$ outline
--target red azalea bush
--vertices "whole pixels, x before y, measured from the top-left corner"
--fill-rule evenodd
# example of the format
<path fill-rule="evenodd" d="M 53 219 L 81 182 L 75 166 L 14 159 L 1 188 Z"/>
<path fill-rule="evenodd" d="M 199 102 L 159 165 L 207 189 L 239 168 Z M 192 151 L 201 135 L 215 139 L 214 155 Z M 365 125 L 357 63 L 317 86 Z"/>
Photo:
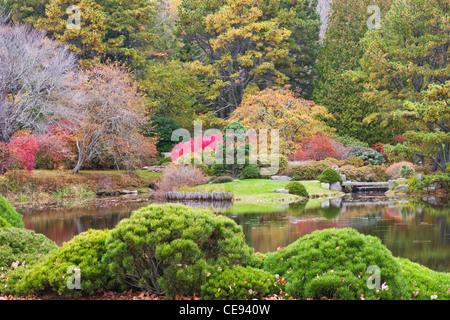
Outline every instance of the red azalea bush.
<path fill-rule="evenodd" d="M 190 165 L 179 165 L 174 164 L 167 166 L 163 173 L 162 179 L 156 183 L 156 189 L 153 194 L 157 198 L 161 198 L 165 197 L 166 193 L 175 190 L 179 187 L 183 186 L 192 187 L 200 185 L 205 184 L 209 181 L 210 177 L 204 174 L 200 168 L 194 167 Z"/>
<path fill-rule="evenodd" d="M 307 139 L 303 142 L 294 155 L 291 159 L 292 161 L 296 161 L 317 160 L 315 161 L 323 160 L 327 158 L 344 159 L 346 156 L 346 149 L 344 145 L 336 141 L 332 138 L 326 135 L 320 134 L 316 134 L 313 138 Z"/>
<path fill-rule="evenodd" d="M 176 161 L 179 157 L 183 155 L 185 151 L 190 149 L 192 154 L 200 150 L 204 150 L 205 148 L 209 148 L 216 152 L 219 143 L 222 143 L 223 139 L 222 134 L 217 133 L 207 137 L 197 137 L 193 138 L 186 142 L 183 142 L 176 144 L 171 152 L 172 155 L 171 160 Z"/>

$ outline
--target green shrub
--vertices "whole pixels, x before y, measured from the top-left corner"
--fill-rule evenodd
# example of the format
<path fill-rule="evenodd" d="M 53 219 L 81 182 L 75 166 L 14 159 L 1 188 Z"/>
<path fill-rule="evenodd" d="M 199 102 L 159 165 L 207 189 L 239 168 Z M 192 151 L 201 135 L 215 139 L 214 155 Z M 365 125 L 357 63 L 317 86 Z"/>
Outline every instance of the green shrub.
<path fill-rule="evenodd" d="M 42 261 L 38 263 L 25 273 L 21 280 L 17 284 L 16 289 L 21 294 L 29 294 L 33 292 L 46 291 L 53 291 L 61 294 L 75 296 L 79 295 L 83 292 L 93 293 L 97 290 L 113 287 L 114 284 L 106 266 L 102 262 L 102 258 L 106 251 L 106 239 L 111 230 L 93 230 L 91 229 L 76 236 L 51 253 Z M 75 274 L 70 268 L 76 266 L 80 269 L 81 275 L 81 290 L 71 289 L 67 286 L 69 278 Z"/>
<path fill-rule="evenodd" d="M 358 182 L 372 182 L 376 180 L 377 180 L 377 175 L 375 174 L 375 170 L 371 167 L 369 166 L 357 167 L 350 165 L 345 165 L 339 168 L 341 173 L 345 175 L 347 180 L 349 181 Z M 381 178 L 384 179 L 384 173 Z"/>
<path fill-rule="evenodd" d="M 323 183 L 327 183 L 331 184 L 337 182 L 341 182 L 342 184 L 342 179 L 339 173 L 335 170 L 331 168 L 326 168 L 318 177 L 317 179 L 321 182 Z"/>
<path fill-rule="evenodd" d="M 382 154 L 372 149 L 363 147 L 356 146 L 354 147 L 349 147 L 349 157 L 358 157 L 362 159 L 367 166 L 367 164 L 378 165 L 386 162 Z"/>
<path fill-rule="evenodd" d="M 1 217 L 0 218 L 0 228 L 8 228 L 13 226 L 5 219 L 6 218 Z"/>
<path fill-rule="evenodd" d="M 253 249 L 246 244 L 241 227 L 232 220 L 223 216 L 218 216 L 205 209 L 200 209 L 177 204 L 166 204 L 164 205 L 152 205 L 133 212 L 129 219 L 122 220 L 111 233 L 110 237 L 107 242 L 108 250 L 103 261 L 123 289 L 134 288 L 140 288 L 152 293 L 161 294 L 165 293 L 168 298 L 173 298 L 175 294 L 190 295 L 200 291 L 200 287 L 206 277 L 206 264 L 217 265 L 223 267 L 236 264 L 257 266 L 258 261 L 253 253 Z"/>
<path fill-rule="evenodd" d="M 57 245 L 43 234 L 36 233 L 32 230 L 20 228 L 16 228 L 4 228 L 0 229 L 0 267 L 9 268 L 13 262 L 19 261 L 21 264 L 24 260 L 26 264 L 30 264 L 33 261 L 37 260 L 40 256 L 48 253 L 57 248 Z"/>
<path fill-rule="evenodd" d="M 437 172 L 437 173 L 430 175 L 426 175 L 422 177 L 422 180 L 418 187 L 421 189 L 426 188 L 431 185 L 431 184 L 436 182 L 440 184 L 443 189 L 445 189 L 449 190 L 450 188 L 450 174 L 448 173 Z"/>
<path fill-rule="evenodd" d="M 399 169 L 399 176 L 402 178 L 408 178 L 415 174 L 415 171 L 413 167 L 403 164 Z"/>
<path fill-rule="evenodd" d="M 45 257 L 49 253 L 57 249 L 57 245 L 42 234 L 38 234 L 31 230 L 20 228 L 9 227 L 0 229 L 0 268 L 1 272 L 0 281 L 0 294 L 7 295 L 16 293 L 15 290 L 16 283 L 20 280 L 26 270 Z"/>
<path fill-rule="evenodd" d="M 14 227 L 19 228 L 24 228 L 24 224 L 22 220 L 22 215 L 17 212 L 11 205 L 7 199 L 0 195 L 0 217 L 4 218 L 7 221 Z"/>
<path fill-rule="evenodd" d="M 368 144 L 350 136 L 337 136 L 333 139 L 337 142 L 338 142 L 342 144 L 346 147 L 353 147 L 357 146 L 360 147 L 364 147 L 368 148 L 369 146 Z"/>
<path fill-rule="evenodd" d="M 292 168 L 290 173 L 293 180 L 298 181 L 312 180 L 316 180 L 319 175 L 327 168 L 330 167 L 327 161 L 310 161 L 306 163 L 296 166 Z"/>
<path fill-rule="evenodd" d="M 242 175 L 244 179 L 256 179 L 260 177 L 260 170 L 257 164 L 250 164 L 246 166 L 245 166 L 243 170 L 242 171 Z"/>
<path fill-rule="evenodd" d="M 309 195 L 307 191 L 305 186 L 302 183 L 295 181 L 291 182 L 289 182 L 285 187 L 285 189 L 289 190 L 289 193 L 304 197 L 309 197 Z"/>
<path fill-rule="evenodd" d="M 210 180 L 209 182 L 214 183 L 222 183 L 231 182 L 237 179 L 231 176 L 224 175 L 224 176 L 215 177 Z"/>
<path fill-rule="evenodd" d="M 429 300 L 433 299 L 440 300 L 450 300 L 450 273 L 435 271 L 404 258 L 396 258 L 402 269 L 402 273 L 408 284 L 411 299 L 416 300 Z"/>
<path fill-rule="evenodd" d="M 263 270 L 251 267 L 244 267 L 240 266 L 223 268 L 214 266 L 205 281 L 201 289 L 201 296 L 206 300 L 237 300 L 260 299 L 268 295 L 276 293 L 280 291 L 280 287 L 278 286 L 276 277 L 268 272 Z"/>
<path fill-rule="evenodd" d="M 286 281 L 286 292 L 295 298 L 321 298 L 324 294 L 327 298 L 340 299 L 392 299 L 405 299 L 409 297 L 407 284 L 401 273 L 401 268 L 388 249 L 384 246 L 378 238 L 361 234 L 350 228 L 337 229 L 333 228 L 325 230 L 315 231 L 297 240 L 280 251 L 267 254 L 264 260 L 264 269 L 269 272 L 283 277 Z M 368 270 L 369 266 L 379 266 L 381 284 L 385 285 L 378 290 L 369 288 L 367 284 L 370 283 Z"/>

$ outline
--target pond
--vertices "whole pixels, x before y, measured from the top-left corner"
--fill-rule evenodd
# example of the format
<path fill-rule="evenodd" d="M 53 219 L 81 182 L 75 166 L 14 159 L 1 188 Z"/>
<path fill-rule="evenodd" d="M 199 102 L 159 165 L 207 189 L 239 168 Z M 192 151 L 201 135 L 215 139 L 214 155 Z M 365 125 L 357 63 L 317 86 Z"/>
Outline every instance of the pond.
<path fill-rule="evenodd" d="M 250 205 L 235 205 L 230 208 L 212 209 L 217 213 L 230 217 L 242 226 L 248 244 L 258 251 L 263 253 L 276 250 L 279 246 L 284 247 L 304 235 L 319 229 L 351 227 L 362 233 L 379 237 L 395 256 L 405 257 L 435 270 L 450 272 L 450 209 L 448 200 L 438 202 L 435 198 L 425 199 L 429 202 L 406 199 L 391 199 L 384 196 L 371 195 L 367 196 L 354 195 L 331 200 L 315 199 L 303 204 L 272 206 Z M 149 202 L 140 200 L 126 201 L 122 199 L 103 199 L 99 198 L 95 203 L 73 208 L 59 206 L 42 208 L 23 208 L 18 210 L 23 214 L 26 227 L 44 234 L 59 245 L 78 234 L 91 228 L 97 229 L 112 228 L 122 219 L 129 217 L 132 211 L 149 204 Z"/>

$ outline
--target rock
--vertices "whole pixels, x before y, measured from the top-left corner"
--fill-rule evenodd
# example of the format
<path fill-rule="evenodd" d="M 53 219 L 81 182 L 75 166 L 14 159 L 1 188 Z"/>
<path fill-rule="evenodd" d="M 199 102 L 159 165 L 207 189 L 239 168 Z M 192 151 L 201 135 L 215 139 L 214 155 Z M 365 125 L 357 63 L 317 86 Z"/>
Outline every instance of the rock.
<path fill-rule="evenodd" d="M 388 184 L 389 188 L 394 188 L 395 186 L 395 181 L 397 180 L 388 180 Z"/>
<path fill-rule="evenodd" d="M 342 187 L 340 182 L 334 182 L 336 183 L 332 183 L 329 188 L 331 190 L 333 190 L 342 191 Z"/>
<path fill-rule="evenodd" d="M 326 208 L 330 206 L 330 200 L 327 200 L 321 203 L 321 208 Z"/>
<path fill-rule="evenodd" d="M 399 186 L 395 187 L 394 192 L 401 192 L 407 190 L 410 186 L 406 184 L 401 184 L 403 185 L 397 185 Z"/>
<path fill-rule="evenodd" d="M 344 174 L 340 174 L 340 176 L 342 180 L 343 183 L 347 182 L 346 177 L 346 175 Z"/>
<path fill-rule="evenodd" d="M 173 155 L 169 152 L 161 152 L 161 156 L 162 155 L 166 158 L 171 158 Z"/>
<path fill-rule="evenodd" d="M 122 189 L 121 194 L 128 194 L 137 195 L 138 193 L 138 191 L 136 190 L 123 190 Z"/>
<path fill-rule="evenodd" d="M 276 189 L 274 190 L 273 191 L 273 192 L 278 193 L 284 193 L 288 194 L 289 192 L 289 190 L 285 189 Z"/>
<path fill-rule="evenodd" d="M 290 161 L 289 163 L 288 161 L 288 166 L 291 167 L 292 167 L 304 164 L 306 162 L 298 161 Z"/>
<path fill-rule="evenodd" d="M 442 187 L 438 182 L 434 182 L 432 183 L 428 186 L 428 190 L 437 190 L 442 188 Z"/>
<path fill-rule="evenodd" d="M 321 183 L 322 188 L 329 189 L 330 189 L 330 184 L 328 183 Z"/>
<path fill-rule="evenodd" d="M 337 207 L 341 207 L 342 199 L 343 198 L 336 198 L 328 200 L 330 201 L 330 206 Z"/>
<path fill-rule="evenodd" d="M 287 176 L 271 176 L 271 180 L 286 181 L 291 181 L 292 179 L 291 177 Z"/>
<path fill-rule="evenodd" d="M 339 167 L 335 165 L 332 165 L 331 168 L 338 172 L 339 174 L 340 172 Z"/>

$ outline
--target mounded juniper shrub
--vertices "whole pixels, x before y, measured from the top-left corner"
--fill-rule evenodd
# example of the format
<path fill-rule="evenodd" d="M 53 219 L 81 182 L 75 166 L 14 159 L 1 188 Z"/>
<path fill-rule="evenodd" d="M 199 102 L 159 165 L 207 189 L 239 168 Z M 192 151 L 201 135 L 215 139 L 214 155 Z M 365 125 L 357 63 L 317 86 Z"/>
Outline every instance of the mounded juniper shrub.
<path fill-rule="evenodd" d="M 17 284 L 16 289 L 19 294 L 26 294 L 35 293 L 41 291 L 51 291 L 70 296 L 76 296 L 86 292 L 90 294 L 94 293 L 97 289 L 104 289 L 112 287 L 114 283 L 106 267 L 101 260 L 106 251 L 106 239 L 111 230 L 95 230 L 91 229 L 76 236 L 72 239 L 50 253 L 45 259 L 38 263 L 28 270 Z M 75 290 L 68 287 L 68 283 L 75 284 L 75 266 L 79 268 L 81 275 L 80 284 L 82 290 Z"/>
<path fill-rule="evenodd" d="M 335 170 L 331 168 L 327 168 L 318 176 L 318 180 L 323 183 L 327 183 L 331 184 L 337 182 L 341 182 L 342 184 L 342 179 L 339 173 Z"/>
<path fill-rule="evenodd" d="M 277 252 L 267 254 L 264 260 L 264 269 L 273 274 L 277 274 L 286 280 L 286 292 L 294 298 L 304 299 L 308 298 L 319 299 L 323 297 L 334 299 L 356 300 L 363 299 L 409 299 L 408 287 L 399 264 L 388 250 L 377 237 L 362 235 L 352 228 L 331 229 L 316 231 L 299 239 Z M 377 266 L 380 271 L 380 289 L 369 289 L 368 283 L 376 286 L 376 278 L 368 271 L 370 266 Z"/>
<path fill-rule="evenodd" d="M 0 280 L 0 293 L 5 294 L 11 294 L 15 293 L 14 288 L 16 283 L 26 270 L 44 258 L 48 254 L 58 248 L 54 242 L 42 234 L 36 233 L 34 231 L 21 228 L 10 227 L 0 229 L 0 267 L 1 271 Z"/>
<path fill-rule="evenodd" d="M 19 228 L 24 228 L 24 224 L 22 220 L 22 215 L 17 212 L 14 207 L 12 207 L 8 200 L 4 198 L 4 197 L 0 195 L 0 217 L 4 218 L 7 221 L 14 227 Z"/>
<path fill-rule="evenodd" d="M 293 182 L 289 182 L 285 187 L 285 189 L 289 190 L 289 193 L 308 198 L 309 196 L 305 186 L 301 183 L 296 181 L 291 181 Z"/>
<path fill-rule="evenodd" d="M 213 266 L 208 273 L 205 281 L 201 288 L 201 296 L 206 300 L 237 300 L 260 299 L 268 295 L 280 292 L 280 286 L 275 276 L 266 271 L 251 267 L 244 267 L 240 266 L 220 268 L 222 267 Z"/>
<path fill-rule="evenodd" d="M 246 243 L 241 227 L 232 220 L 223 216 L 218 216 L 205 209 L 194 208 L 178 204 L 166 204 L 164 205 L 151 205 L 133 212 L 130 218 L 122 220 L 111 233 L 107 243 L 107 252 L 103 260 L 123 290 L 134 288 L 142 289 L 151 293 L 165 294 L 167 298 L 173 298 L 175 294 L 190 295 L 200 292 L 200 288 L 206 277 L 207 264 L 223 267 L 234 265 L 247 265 L 254 266 L 261 265 L 261 260 L 257 258 L 252 249 Z"/>

